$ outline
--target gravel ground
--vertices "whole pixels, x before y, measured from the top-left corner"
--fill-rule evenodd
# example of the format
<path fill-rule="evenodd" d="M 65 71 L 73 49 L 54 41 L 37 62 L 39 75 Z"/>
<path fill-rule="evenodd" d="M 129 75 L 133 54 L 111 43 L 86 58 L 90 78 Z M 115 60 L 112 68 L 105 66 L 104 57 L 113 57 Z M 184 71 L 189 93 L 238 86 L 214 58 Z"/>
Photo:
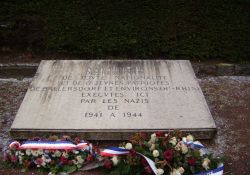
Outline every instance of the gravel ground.
<path fill-rule="evenodd" d="M 250 141 L 249 143 L 250 132 L 250 76 L 241 77 L 239 76 L 225 76 L 221 77 L 209 77 L 198 79 L 202 88 L 216 123 L 218 130 L 216 137 L 212 140 L 203 142 L 206 146 L 217 154 L 222 154 L 226 156 L 225 169 L 225 174 L 236 175 L 240 174 L 245 175 L 249 174 L 250 170 Z M 10 138 L 8 132 L 12 122 L 21 103 L 31 79 L 15 80 L 17 79 L 0 79 L 0 141 L 1 145 L 0 148 L 7 144 Z M 0 174 L 32 174 L 30 173 L 21 173 L 20 170 L 13 170 L 4 168 L 0 166 Z M 100 169 L 85 173 L 81 172 L 75 174 L 102 175 Z"/>

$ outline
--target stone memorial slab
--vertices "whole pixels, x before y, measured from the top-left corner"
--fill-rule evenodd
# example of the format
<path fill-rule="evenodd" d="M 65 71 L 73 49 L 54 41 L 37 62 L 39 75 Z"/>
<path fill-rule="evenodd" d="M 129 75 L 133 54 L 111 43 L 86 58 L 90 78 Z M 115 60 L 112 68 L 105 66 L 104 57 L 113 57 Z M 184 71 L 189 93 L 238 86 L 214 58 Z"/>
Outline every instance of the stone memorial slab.
<path fill-rule="evenodd" d="M 14 138 L 60 133 L 82 136 L 83 138 L 93 140 L 117 140 L 126 139 L 135 132 L 152 132 L 160 130 L 165 131 L 176 129 L 180 129 L 187 132 L 191 132 L 200 138 L 211 138 L 215 132 L 216 127 L 200 87 L 197 81 L 190 62 L 186 60 L 47 60 L 41 62 L 36 74 L 33 79 L 13 123 L 11 127 L 11 133 Z"/>

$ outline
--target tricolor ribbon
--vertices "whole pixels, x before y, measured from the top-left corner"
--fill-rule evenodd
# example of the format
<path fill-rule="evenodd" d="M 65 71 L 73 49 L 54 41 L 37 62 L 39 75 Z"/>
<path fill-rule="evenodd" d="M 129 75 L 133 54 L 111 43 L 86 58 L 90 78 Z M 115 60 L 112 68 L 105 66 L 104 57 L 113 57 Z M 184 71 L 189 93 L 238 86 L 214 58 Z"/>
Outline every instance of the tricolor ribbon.
<path fill-rule="evenodd" d="M 198 141 L 192 142 L 194 141 L 187 141 L 185 137 L 184 140 L 182 142 L 187 145 L 191 147 L 193 149 L 199 149 L 203 150 L 205 154 L 208 154 L 208 150 L 206 149 L 204 145 L 203 145 Z M 194 174 L 197 175 L 223 175 L 224 167 L 224 166 L 222 163 L 218 168 L 205 172 Z"/>
<path fill-rule="evenodd" d="M 130 151 L 126 149 L 117 147 L 109 147 L 100 152 L 101 156 L 108 157 L 118 156 L 121 155 L 125 155 L 129 154 Z"/>
<path fill-rule="evenodd" d="M 110 157 L 115 156 L 126 155 L 130 153 L 130 151 L 126 149 L 122 148 L 114 147 L 109 147 L 107 148 L 102 151 L 101 150 L 101 154 L 100 152 L 101 156 L 105 156 Z M 137 152 L 135 153 L 143 157 L 147 162 L 154 173 L 155 174 L 157 174 L 157 169 L 155 165 L 154 161 L 153 161 L 149 158 L 140 153 Z"/>
<path fill-rule="evenodd" d="M 224 167 L 224 166 L 222 163 L 218 168 L 211 170 L 207 172 L 199 173 L 198 173 L 194 175 L 223 175 Z"/>
<path fill-rule="evenodd" d="M 9 146 L 12 150 L 13 148 L 21 150 L 30 149 L 36 149 L 53 150 L 71 150 L 80 149 L 84 149 L 88 148 L 88 143 L 84 141 L 82 141 L 78 144 L 76 145 L 69 141 L 26 141 L 21 144 L 17 141 L 12 141 Z"/>
<path fill-rule="evenodd" d="M 187 141 L 185 137 L 182 141 L 182 142 L 188 146 L 189 146 L 193 149 L 199 149 L 204 150 L 202 151 L 206 154 L 208 154 L 208 150 L 206 149 L 204 145 L 203 145 L 198 141 L 192 142 L 194 141 Z"/>

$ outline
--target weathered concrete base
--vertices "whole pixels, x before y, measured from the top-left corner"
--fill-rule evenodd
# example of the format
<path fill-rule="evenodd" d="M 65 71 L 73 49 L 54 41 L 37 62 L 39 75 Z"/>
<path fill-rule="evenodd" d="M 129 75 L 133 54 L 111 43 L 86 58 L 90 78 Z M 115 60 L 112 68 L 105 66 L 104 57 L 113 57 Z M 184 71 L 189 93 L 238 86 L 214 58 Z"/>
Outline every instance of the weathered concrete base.
<path fill-rule="evenodd" d="M 80 137 L 87 140 L 128 140 L 133 134 L 141 132 L 152 133 L 156 132 L 157 131 L 165 131 L 166 133 L 174 130 L 168 129 L 170 130 L 121 130 L 97 130 L 99 131 L 91 130 L 87 131 L 77 130 L 68 130 L 64 132 L 61 131 L 63 130 L 13 130 L 13 128 L 10 132 L 12 138 L 15 139 L 26 139 L 34 137 L 42 137 L 52 135 L 64 135 L 75 136 Z M 216 129 L 212 129 L 208 128 L 206 129 L 193 130 L 191 129 L 179 129 L 183 132 L 184 136 L 186 134 L 192 134 L 197 139 L 212 139 L 216 133 Z"/>

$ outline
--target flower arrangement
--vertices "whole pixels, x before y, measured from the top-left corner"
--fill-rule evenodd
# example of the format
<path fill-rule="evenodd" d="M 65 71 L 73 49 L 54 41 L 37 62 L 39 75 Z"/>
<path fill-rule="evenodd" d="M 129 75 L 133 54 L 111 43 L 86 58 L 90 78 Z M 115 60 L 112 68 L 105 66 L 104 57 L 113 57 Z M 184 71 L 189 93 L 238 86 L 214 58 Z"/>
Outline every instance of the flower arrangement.
<path fill-rule="evenodd" d="M 93 151 L 92 145 L 77 138 L 73 139 L 67 136 L 59 139 L 57 136 L 52 136 L 47 139 L 35 139 L 27 141 L 21 143 L 17 142 L 12 142 L 9 148 L 5 152 L 4 158 L 6 162 L 12 166 L 21 168 L 27 170 L 25 169 L 37 168 L 42 171 L 48 171 L 52 174 L 56 174 L 62 172 L 71 173 L 79 169 L 84 165 L 92 161 L 96 158 L 96 153 L 94 149 Z"/>
<path fill-rule="evenodd" d="M 47 139 L 37 139 L 21 142 L 20 143 L 16 141 L 12 142 L 7 150 L 6 149 L 4 158 L 7 163 L 12 166 L 24 169 L 36 168 L 42 171 L 46 171 L 51 172 L 48 174 L 67 173 L 71 173 L 80 169 L 83 170 L 90 165 L 91 169 L 103 166 L 108 174 L 118 175 L 144 175 L 148 174 L 163 175 L 214 175 L 212 174 L 222 175 L 223 171 L 223 161 L 221 157 L 216 157 L 205 148 L 200 142 L 196 141 L 192 135 L 188 135 L 182 138 L 182 134 L 179 130 L 171 133 L 157 132 L 150 135 L 143 133 L 138 133 L 131 137 L 129 142 L 120 143 L 120 147 L 110 147 L 101 151 L 93 149 L 93 145 L 78 138 L 72 139 L 67 136 L 59 139 L 57 136 L 52 136 Z"/>
<path fill-rule="evenodd" d="M 104 166 L 110 174 L 131 175 L 129 174 L 141 175 L 139 174 L 176 175 L 190 175 L 202 173 L 207 172 L 220 167 L 219 172 L 221 175 L 223 171 L 222 162 L 222 158 L 213 156 L 213 154 L 209 153 L 201 143 L 197 141 L 195 141 L 193 135 L 187 135 L 186 137 L 182 137 L 180 131 L 175 131 L 175 132 L 167 134 L 163 132 L 157 132 L 151 135 L 150 136 L 144 133 L 140 133 L 136 134 L 132 137 L 128 143 L 122 143 L 119 148 L 114 149 L 112 148 L 103 151 L 103 156 L 107 156 L 104 162 Z"/>

